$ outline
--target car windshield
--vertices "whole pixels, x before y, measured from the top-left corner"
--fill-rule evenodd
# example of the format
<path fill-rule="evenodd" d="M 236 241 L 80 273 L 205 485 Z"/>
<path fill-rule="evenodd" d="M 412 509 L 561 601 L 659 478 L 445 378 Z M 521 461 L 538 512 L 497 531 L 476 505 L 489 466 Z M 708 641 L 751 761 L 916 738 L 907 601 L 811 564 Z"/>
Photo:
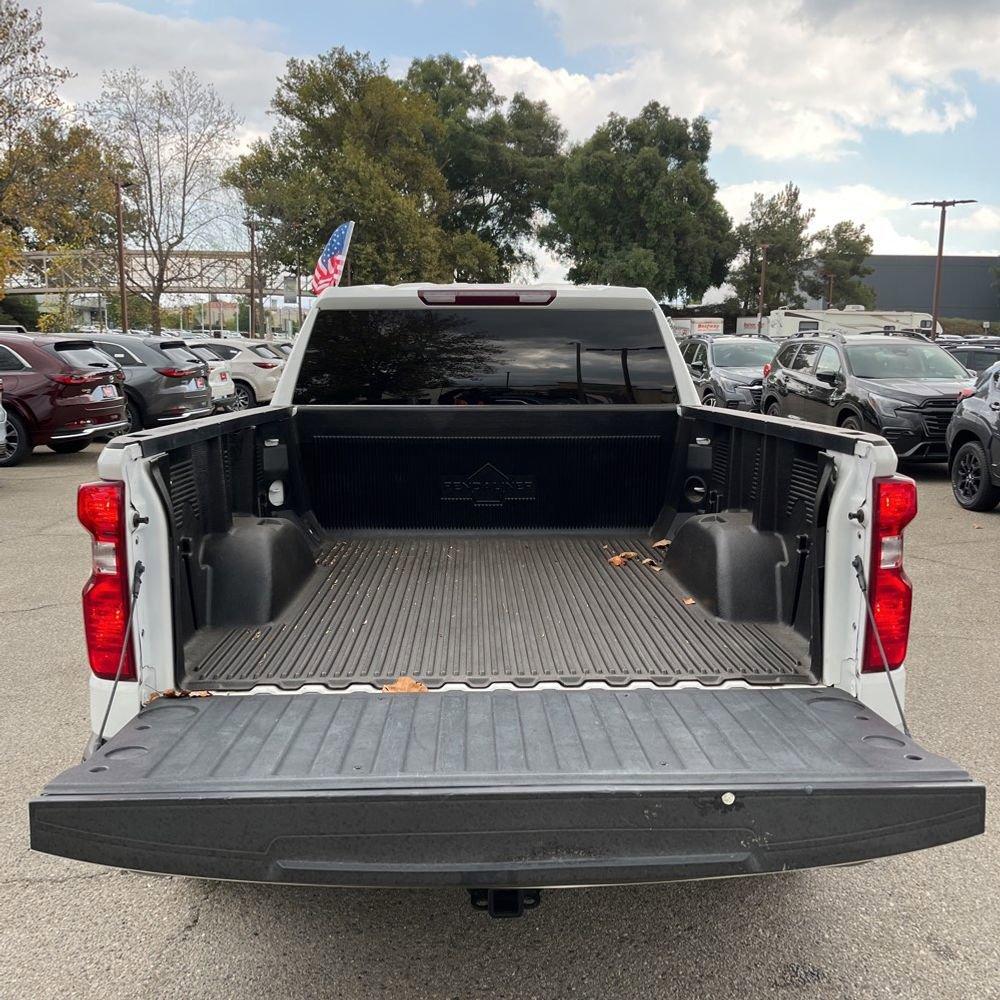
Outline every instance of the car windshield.
<path fill-rule="evenodd" d="M 734 342 L 716 343 L 713 348 L 714 364 L 719 367 L 759 367 L 772 360 L 774 353 L 774 345 L 766 341 L 758 341 L 748 340 L 744 342 Z"/>
<path fill-rule="evenodd" d="M 898 342 L 847 346 L 846 352 L 853 374 L 860 378 L 879 380 L 912 378 L 931 379 L 966 380 L 968 376 L 966 369 L 946 351 L 936 345 L 902 340 Z"/>

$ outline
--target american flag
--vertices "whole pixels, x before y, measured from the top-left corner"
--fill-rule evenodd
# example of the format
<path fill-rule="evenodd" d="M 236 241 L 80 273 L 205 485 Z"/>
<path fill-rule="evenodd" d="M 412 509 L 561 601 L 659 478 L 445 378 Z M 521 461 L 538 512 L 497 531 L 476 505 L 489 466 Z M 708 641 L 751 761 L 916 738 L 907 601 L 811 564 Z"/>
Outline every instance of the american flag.
<path fill-rule="evenodd" d="M 318 260 L 311 282 L 312 292 L 317 295 L 329 286 L 339 286 L 355 222 L 351 221 L 341 225 L 335 230 L 326 244 Z"/>

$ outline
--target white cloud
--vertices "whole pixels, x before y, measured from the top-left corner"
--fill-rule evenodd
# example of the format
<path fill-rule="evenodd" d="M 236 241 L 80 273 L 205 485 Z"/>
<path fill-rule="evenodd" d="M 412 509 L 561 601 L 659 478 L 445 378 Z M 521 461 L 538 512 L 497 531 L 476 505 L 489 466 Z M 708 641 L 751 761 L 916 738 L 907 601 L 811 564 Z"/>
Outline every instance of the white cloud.
<path fill-rule="evenodd" d="M 992 0 L 957 0 L 946 5 L 920 0 L 765 0 L 749 4 L 736 0 L 633 0 L 626 4 L 608 4 L 603 0 L 538 0 L 553 19 L 570 50 L 620 50 L 623 69 L 591 76 L 548 67 L 531 58 L 485 56 L 480 60 L 493 80 L 505 90 L 522 88 L 532 97 L 547 99 L 566 122 L 574 139 L 583 137 L 612 110 L 631 115 L 652 98 L 685 115 L 705 114 L 713 120 L 716 149 L 735 146 L 769 161 L 803 157 L 831 161 L 850 151 L 865 128 L 881 127 L 904 133 L 943 133 L 975 116 L 975 107 L 960 83 L 963 72 L 994 81 L 1000 79 L 995 40 L 1000 36 L 1000 6 Z"/>
<path fill-rule="evenodd" d="M 864 184 L 846 184 L 828 188 L 814 188 L 806 187 L 801 190 L 801 201 L 804 206 L 815 209 L 812 230 L 822 229 L 844 219 L 864 224 L 873 238 L 874 252 L 884 254 L 918 254 L 935 252 L 935 247 L 931 242 L 899 231 L 898 224 L 910 221 L 904 218 L 892 218 L 896 214 L 909 209 L 907 200 Z M 784 186 L 784 182 L 764 180 L 719 187 L 718 197 L 737 225 L 746 218 L 754 193 L 758 192 L 770 197 Z"/>
<path fill-rule="evenodd" d="M 966 206 L 964 211 L 961 206 L 950 210 L 947 217 L 947 231 L 969 232 L 976 233 L 992 233 L 995 242 L 1000 242 L 1000 206 L 986 205 L 974 206 Z M 936 231 L 939 223 L 935 220 L 928 224 Z"/>
<path fill-rule="evenodd" d="M 54 65 L 66 66 L 77 75 L 64 87 L 64 94 L 71 102 L 86 103 L 98 95 L 102 70 L 137 65 L 148 77 L 165 77 L 171 70 L 187 66 L 212 84 L 245 119 L 244 140 L 270 131 L 266 113 L 278 76 L 283 70 L 288 56 L 274 44 L 282 39 L 283 30 L 273 23 L 234 18 L 222 18 L 207 22 L 180 13 L 169 15 L 142 12 L 124 3 L 99 0 L 40 0 L 48 56 Z"/>

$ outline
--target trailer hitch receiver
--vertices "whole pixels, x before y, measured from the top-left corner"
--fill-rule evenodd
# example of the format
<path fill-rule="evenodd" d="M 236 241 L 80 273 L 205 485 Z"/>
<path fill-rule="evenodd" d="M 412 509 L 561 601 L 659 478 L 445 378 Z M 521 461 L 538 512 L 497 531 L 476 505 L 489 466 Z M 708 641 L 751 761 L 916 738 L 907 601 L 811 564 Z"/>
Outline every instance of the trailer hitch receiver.
<path fill-rule="evenodd" d="M 512 918 L 521 917 L 526 910 L 533 909 L 540 905 L 540 889 L 470 889 L 470 902 L 474 909 L 487 911 L 491 918 Z"/>

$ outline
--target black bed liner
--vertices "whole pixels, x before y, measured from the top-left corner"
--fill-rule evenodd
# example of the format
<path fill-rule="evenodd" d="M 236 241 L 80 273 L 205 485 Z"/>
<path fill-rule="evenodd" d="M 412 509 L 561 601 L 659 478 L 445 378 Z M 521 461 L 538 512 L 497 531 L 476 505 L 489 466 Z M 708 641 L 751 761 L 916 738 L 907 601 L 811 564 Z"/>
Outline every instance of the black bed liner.
<path fill-rule="evenodd" d="M 32 847 L 58 855 L 135 869 L 211 877 L 344 885 L 542 886 L 664 880 L 761 872 L 849 862 L 928 847 L 982 832 L 985 791 L 958 766 L 919 747 L 854 699 L 831 689 L 641 690 L 621 691 L 451 691 L 412 695 L 301 693 L 156 700 L 87 761 L 59 775 L 30 806 Z"/>
<path fill-rule="evenodd" d="M 594 679 L 619 686 L 641 678 L 665 687 L 687 679 L 714 686 L 732 678 L 767 684 L 810 682 L 808 641 L 786 625 L 720 620 L 692 602 L 666 569 L 655 573 L 640 558 L 663 559 L 663 551 L 650 547 L 653 539 L 607 534 L 345 534 L 330 536 L 311 579 L 276 621 L 243 628 L 201 628 L 186 646 L 184 688 L 239 691 L 267 682 L 289 690 L 314 683 L 337 689 L 356 684 L 383 685 L 402 675 L 414 676 L 433 688 L 452 682 L 481 687 L 500 681 L 527 688 L 546 681 L 574 687 Z M 637 551 L 640 557 L 619 569 L 608 564 L 609 556 L 622 551 Z"/>

